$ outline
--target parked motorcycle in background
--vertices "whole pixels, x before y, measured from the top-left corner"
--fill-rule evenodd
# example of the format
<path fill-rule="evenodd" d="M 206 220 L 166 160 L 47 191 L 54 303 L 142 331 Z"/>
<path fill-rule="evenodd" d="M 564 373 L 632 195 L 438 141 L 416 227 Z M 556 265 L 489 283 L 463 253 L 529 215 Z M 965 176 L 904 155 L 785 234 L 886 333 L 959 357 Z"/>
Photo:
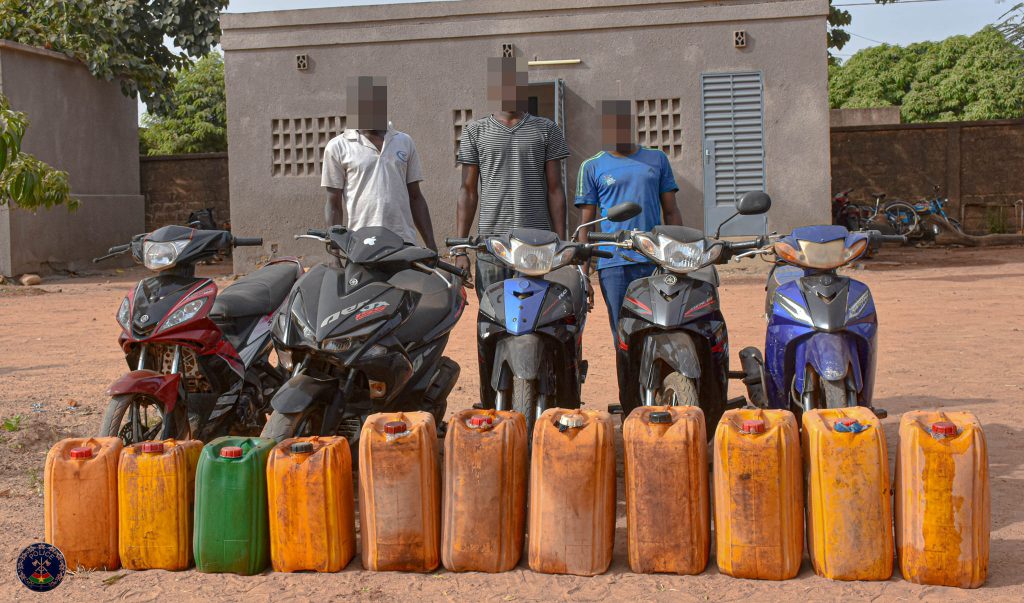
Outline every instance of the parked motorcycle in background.
<path fill-rule="evenodd" d="M 799 416 L 805 410 L 859 406 L 871 407 L 879 417 L 887 416 L 885 409 L 873 408 L 873 387 L 876 363 L 877 325 L 876 308 L 869 289 L 864 283 L 839 274 L 838 269 L 854 261 L 883 242 L 906 243 L 904 235 L 883 235 L 877 231 L 851 232 L 839 225 L 798 227 L 788 236 L 778 239 L 769 247 L 749 252 L 743 255 L 774 253 L 777 262 L 768 279 L 766 305 L 767 330 L 764 361 L 766 397 L 754 402 L 774 408 L 791 409 Z M 759 355 L 756 349 L 749 348 L 740 354 Z"/>
<path fill-rule="evenodd" d="M 590 245 L 571 241 L 560 241 L 554 232 L 535 229 L 513 229 L 507 236 L 450 238 L 445 243 L 455 249 L 470 249 L 491 255 L 515 271 L 514 277 L 490 285 L 481 298 L 477 329 L 479 354 L 481 400 L 484 407 L 517 411 L 525 416 L 531 438 L 536 417 L 550 407 L 579 408 L 581 387 L 586 377 L 587 364 L 582 355 L 582 336 L 588 311 L 588 282 L 580 266 L 594 257 L 612 257 L 609 253 Z M 608 220 L 615 222 L 627 220 L 639 214 L 642 208 L 629 202 L 616 206 L 605 217 L 590 224 Z"/>
<path fill-rule="evenodd" d="M 256 434 L 262 428 L 271 397 L 286 375 L 268 360 L 272 348 L 270 335 L 271 317 L 303 270 L 297 259 L 277 259 L 235 282 L 219 294 L 213 279 L 195 276 L 195 264 L 236 246 L 262 246 L 262 238 L 238 238 L 224 230 L 201 230 L 180 226 L 166 226 L 150 233 L 135 236 L 130 243 L 114 247 L 95 262 L 127 253 L 157 275 L 142 279 L 121 303 L 115 317 L 122 330 L 119 341 L 131 371 L 112 383 L 107 392 L 111 397 L 100 427 L 101 436 L 119 436 L 127 444 L 157 438 L 196 438 L 206 440 L 225 434 Z"/>
<path fill-rule="evenodd" d="M 370 413 L 420 410 L 432 413 L 439 427 L 461 367 L 443 354 L 449 335 L 464 310 L 466 299 L 462 282 L 466 271 L 439 260 L 435 251 L 404 243 L 401 237 L 384 227 L 370 227 L 352 231 L 337 225 L 327 231 L 315 230 L 296 236 L 325 243 L 329 253 L 339 258 L 342 266 L 315 265 L 301 278 L 275 316 L 272 332 L 278 354 L 291 376 L 272 399 L 273 412 L 261 436 L 281 440 L 289 437 L 315 435 L 344 435 L 355 449 L 363 422 Z"/>
<path fill-rule="evenodd" d="M 640 405 L 698 406 L 703 410 L 710 438 L 722 414 L 729 408 L 742 406 L 747 402 L 744 397 L 728 400 L 728 378 L 746 378 L 746 372 L 729 372 L 729 347 L 726 323 L 720 308 L 718 291 L 719 279 L 715 264 L 726 263 L 734 254 L 764 246 L 765 237 L 739 242 L 730 242 L 708 237 L 700 230 L 682 226 L 658 225 L 649 232 L 623 231 L 616 233 L 590 232 L 589 240 L 600 245 L 612 245 L 638 252 L 657 265 L 653 275 L 631 282 L 619 313 L 618 334 L 620 360 L 625 368 L 620 378 L 619 389 L 624 392 L 622 412 L 625 417 Z M 765 193 L 756 192 L 744 195 L 736 203 L 737 215 L 759 215 L 769 211 L 771 200 Z"/>

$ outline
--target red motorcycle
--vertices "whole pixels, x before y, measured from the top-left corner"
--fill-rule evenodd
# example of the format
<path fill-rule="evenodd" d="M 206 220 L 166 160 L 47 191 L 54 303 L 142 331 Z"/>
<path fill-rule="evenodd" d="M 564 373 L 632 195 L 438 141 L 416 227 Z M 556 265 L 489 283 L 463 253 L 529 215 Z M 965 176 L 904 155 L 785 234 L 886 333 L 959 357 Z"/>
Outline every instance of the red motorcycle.
<path fill-rule="evenodd" d="M 127 444 L 158 438 L 196 438 L 206 440 L 225 434 L 259 435 L 270 409 L 270 399 L 287 377 L 284 370 L 270 362 L 272 317 L 304 270 L 295 258 L 277 259 L 232 284 L 219 294 L 213 279 L 195 276 L 195 264 L 235 247 L 263 245 L 261 238 L 239 238 L 224 230 L 201 230 L 180 226 L 166 226 L 152 232 L 135 236 L 130 243 L 110 248 L 109 253 L 93 262 L 127 253 L 157 275 L 142 279 L 121 303 L 116 318 L 122 329 L 119 341 L 131 371 L 114 382 L 107 390 L 110 400 L 100 427 L 101 436 L 119 436 Z"/>

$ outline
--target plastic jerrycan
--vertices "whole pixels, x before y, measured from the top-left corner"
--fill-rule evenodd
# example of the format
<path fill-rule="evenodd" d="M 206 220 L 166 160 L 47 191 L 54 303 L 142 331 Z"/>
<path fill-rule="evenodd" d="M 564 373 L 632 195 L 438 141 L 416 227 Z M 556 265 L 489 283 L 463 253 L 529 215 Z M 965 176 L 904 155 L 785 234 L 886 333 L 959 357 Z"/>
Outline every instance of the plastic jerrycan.
<path fill-rule="evenodd" d="M 982 427 L 975 416 L 968 412 L 913 411 L 904 414 L 900 420 L 895 486 L 896 508 L 896 545 L 901 570 L 905 579 L 914 583 L 972 588 L 980 587 L 987 578 L 990 534 L 990 505 L 987 446 Z"/>
<path fill-rule="evenodd" d="M 816 574 L 834 580 L 888 580 L 892 574 L 894 553 L 892 527 L 891 493 L 886 439 L 880 423 L 872 411 L 864 406 L 847 408 L 814 410 L 804 413 L 802 419 L 803 427 L 802 446 L 805 460 L 808 544 L 810 558 Z"/>
<path fill-rule="evenodd" d="M 118 471 L 119 551 L 123 568 L 135 570 L 150 569 L 185 570 L 192 564 L 192 524 L 196 466 L 204 443 L 197 440 L 178 441 L 170 439 L 163 441 L 148 441 L 122 448 Z"/>
<path fill-rule="evenodd" d="M 269 562 L 269 545 L 267 503 L 266 470 L 267 459 L 276 442 L 272 439 L 226 436 L 213 440 L 203 449 L 196 472 L 194 555 L 197 570 L 208 573 L 232 573 L 242 575 L 251 575 L 262 572 Z"/>
<path fill-rule="evenodd" d="M 285 439 L 272 450 L 267 467 L 267 490 L 269 507 L 271 560 L 274 571 L 282 572 L 311 571 L 336 573 L 346 567 L 356 553 L 354 517 L 354 503 L 351 454 L 348 440 L 343 437 L 310 437 Z"/>
<path fill-rule="evenodd" d="M 524 536 L 528 471 L 528 449 L 525 417 L 517 412 L 486 410 L 467 410 L 455 414 L 451 420 L 445 439 L 443 500 L 442 507 L 442 560 L 444 567 L 451 571 L 505 572 L 513 569 L 520 560 Z"/>
<path fill-rule="evenodd" d="M 359 452 L 359 496 L 362 560 L 365 569 L 379 571 L 431 572 L 438 567 L 440 554 L 440 482 L 436 431 L 433 416 L 424 412 L 379 413 L 368 416 L 360 433 Z"/>
<path fill-rule="evenodd" d="M 802 561 L 804 527 L 802 468 L 798 428 L 794 415 L 786 410 L 732 409 L 724 414 L 716 430 L 714 449 L 714 484 L 717 563 L 721 572 L 739 578 L 781 580 L 796 577 Z"/>
<path fill-rule="evenodd" d="M 64 555 L 68 569 L 114 570 L 120 566 L 118 547 L 118 507 L 117 468 L 123 441 L 116 437 L 70 438 L 59 441 L 50 450 L 46 458 L 44 473 L 44 509 L 45 541 L 56 546 Z"/>
<path fill-rule="evenodd" d="M 611 563 L 614 543 L 615 513 L 615 457 L 611 416 L 602 411 L 553 408 L 544 412 L 535 424 L 530 482 L 528 557 L 530 569 L 541 573 L 591 576 L 605 572 Z"/>
<path fill-rule="evenodd" d="M 708 562 L 710 550 L 710 519 L 707 448 L 704 414 L 699 407 L 638 407 L 624 420 L 623 429 L 628 555 L 630 569 L 636 573 L 666 572 L 680 574 L 698 574 L 703 572 Z"/>

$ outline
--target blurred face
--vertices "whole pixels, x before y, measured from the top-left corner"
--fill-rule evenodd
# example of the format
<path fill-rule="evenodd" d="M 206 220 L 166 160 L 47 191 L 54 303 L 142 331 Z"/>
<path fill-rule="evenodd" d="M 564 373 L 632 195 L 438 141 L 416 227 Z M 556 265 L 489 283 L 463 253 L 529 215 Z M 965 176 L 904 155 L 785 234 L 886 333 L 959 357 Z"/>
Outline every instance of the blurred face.
<path fill-rule="evenodd" d="M 364 130 L 386 130 L 388 125 L 387 110 L 387 93 L 386 80 L 382 77 L 358 76 L 349 78 L 346 88 L 346 105 L 347 111 L 346 120 L 350 128 Z"/>
<path fill-rule="evenodd" d="M 525 112 L 527 107 L 527 94 L 528 80 L 527 61 L 519 56 L 514 58 L 489 58 L 487 65 L 487 92 L 489 101 L 501 111 L 514 111 Z"/>
<path fill-rule="evenodd" d="M 605 100 L 600 103 L 601 115 L 601 129 L 602 145 L 604 149 L 609 151 L 628 152 L 634 148 L 632 107 L 630 101 L 616 100 Z"/>

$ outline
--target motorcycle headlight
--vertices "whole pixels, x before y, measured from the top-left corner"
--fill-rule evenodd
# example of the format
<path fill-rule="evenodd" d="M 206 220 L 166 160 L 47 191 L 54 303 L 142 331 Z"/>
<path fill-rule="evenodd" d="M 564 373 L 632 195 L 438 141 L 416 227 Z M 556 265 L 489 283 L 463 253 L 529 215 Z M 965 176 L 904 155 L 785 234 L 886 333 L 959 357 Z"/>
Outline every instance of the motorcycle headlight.
<path fill-rule="evenodd" d="M 118 322 L 123 329 L 129 332 L 131 331 L 130 324 L 130 305 L 129 298 L 125 296 L 120 306 L 116 316 Z"/>
<path fill-rule="evenodd" d="M 683 243 L 662 235 L 658 236 L 657 242 L 647 234 L 639 234 L 634 236 L 636 245 L 643 254 L 656 261 L 670 271 L 680 273 L 684 273 L 699 269 L 711 264 L 720 256 L 723 247 L 719 245 L 708 245 L 706 240 L 701 240 L 689 243 Z"/>
<path fill-rule="evenodd" d="M 557 243 L 537 246 L 529 245 L 513 239 L 511 253 L 513 258 L 512 264 L 516 271 L 531 276 L 541 276 L 552 271 Z"/>
<path fill-rule="evenodd" d="M 325 340 L 322 346 L 323 350 L 331 352 L 340 353 L 349 351 L 360 345 L 372 334 L 380 327 L 380 323 L 369 325 L 338 337 L 329 338 Z"/>
<path fill-rule="evenodd" d="M 151 270 L 163 270 L 174 266 L 181 251 L 189 244 L 189 240 L 183 241 L 161 242 L 152 242 L 148 241 L 143 243 L 143 257 L 145 267 Z"/>
<path fill-rule="evenodd" d="M 173 312 L 164 322 L 157 331 L 164 331 L 179 325 L 195 317 L 207 302 L 208 298 L 204 297 L 188 303 Z"/>
<path fill-rule="evenodd" d="M 300 295 L 296 294 L 290 308 L 290 313 L 293 319 L 293 324 L 296 328 L 296 330 L 301 336 L 301 341 L 306 343 L 315 344 L 315 332 L 309 324 L 302 306 L 302 299 Z"/>
<path fill-rule="evenodd" d="M 844 238 L 822 243 L 817 243 L 806 241 L 799 241 L 799 251 L 789 244 L 781 241 L 775 243 L 775 251 L 778 256 L 787 262 L 798 266 L 825 270 L 837 268 L 861 256 L 867 248 L 867 239 L 858 240 L 848 247 Z"/>
<path fill-rule="evenodd" d="M 513 262 L 512 255 L 509 249 L 500 241 L 496 239 L 490 239 L 487 243 L 489 249 L 493 255 L 507 263 L 512 264 Z"/>

